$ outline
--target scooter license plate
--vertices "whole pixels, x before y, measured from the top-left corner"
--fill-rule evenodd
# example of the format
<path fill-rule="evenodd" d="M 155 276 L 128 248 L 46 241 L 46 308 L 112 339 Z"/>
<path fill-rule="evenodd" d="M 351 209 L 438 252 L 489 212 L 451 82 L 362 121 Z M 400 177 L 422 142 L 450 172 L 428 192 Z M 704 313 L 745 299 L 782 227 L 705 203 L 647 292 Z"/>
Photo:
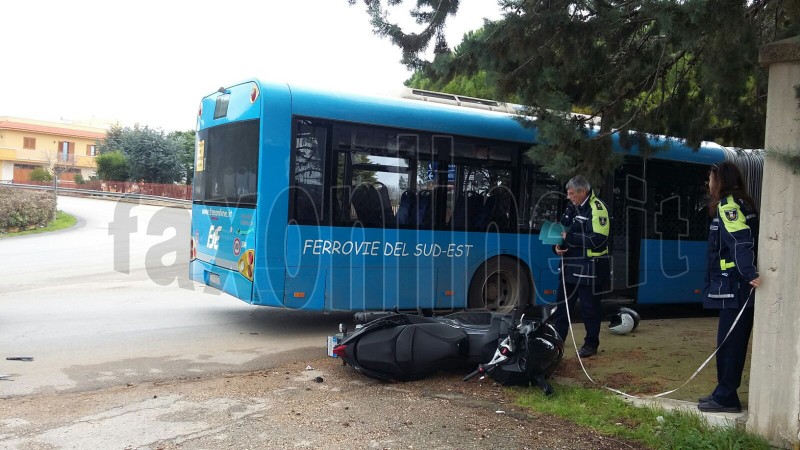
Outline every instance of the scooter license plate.
<path fill-rule="evenodd" d="M 333 349 L 339 344 L 340 340 L 339 336 L 328 336 L 327 339 L 327 353 L 329 357 L 338 358 L 338 356 L 333 353 Z"/>

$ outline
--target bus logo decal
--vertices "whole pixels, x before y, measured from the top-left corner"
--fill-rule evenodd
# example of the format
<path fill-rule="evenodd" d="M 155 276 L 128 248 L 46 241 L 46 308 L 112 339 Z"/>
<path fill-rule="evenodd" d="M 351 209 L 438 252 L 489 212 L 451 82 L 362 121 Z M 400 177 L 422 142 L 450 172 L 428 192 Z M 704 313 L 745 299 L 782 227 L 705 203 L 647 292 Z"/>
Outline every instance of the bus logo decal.
<path fill-rule="evenodd" d="M 216 227 L 212 224 L 209 230 L 209 234 L 206 246 L 207 248 L 217 250 L 219 245 L 219 235 L 221 231 L 222 227 L 217 225 Z"/>

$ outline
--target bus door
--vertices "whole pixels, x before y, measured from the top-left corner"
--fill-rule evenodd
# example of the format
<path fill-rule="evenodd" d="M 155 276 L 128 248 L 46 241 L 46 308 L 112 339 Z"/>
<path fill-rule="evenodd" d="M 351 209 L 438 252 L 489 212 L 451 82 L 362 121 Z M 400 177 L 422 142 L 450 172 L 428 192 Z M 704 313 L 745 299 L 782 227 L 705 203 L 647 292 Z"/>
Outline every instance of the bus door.
<path fill-rule="evenodd" d="M 638 157 L 626 157 L 624 164 L 615 170 L 613 177 L 613 187 L 603 191 L 613 192 L 613 196 L 601 192 L 601 198 L 607 198 L 612 212 L 612 223 L 610 248 L 612 257 L 612 268 L 613 272 L 611 288 L 616 296 L 626 299 L 634 299 L 640 282 L 640 252 L 642 233 L 646 223 L 646 191 L 644 179 L 644 169 L 643 160 Z"/>
<path fill-rule="evenodd" d="M 678 161 L 672 161 L 652 158 L 645 161 L 645 196 L 646 219 L 641 227 L 642 237 L 639 252 L 639 273 L 637 301 L 641 303 L 678 303 L 699 302 L 703 288 L 707 257 L 707 232 L 708 220 L 704 182 L 709 166 Z"/>

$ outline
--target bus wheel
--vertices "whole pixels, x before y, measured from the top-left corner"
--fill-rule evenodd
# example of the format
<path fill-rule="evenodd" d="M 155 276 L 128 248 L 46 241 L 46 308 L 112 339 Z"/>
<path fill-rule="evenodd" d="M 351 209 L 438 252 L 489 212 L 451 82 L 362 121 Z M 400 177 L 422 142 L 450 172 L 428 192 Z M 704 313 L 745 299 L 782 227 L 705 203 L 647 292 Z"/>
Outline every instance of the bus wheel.
<path fill-rule="evenodd" d="M 494 311 L 504 313 L 510 313 L 515 306 L 526 307 L 531 292 L 530 279 L 523 266 L 513 259 L 505 256 L 498 256 L 490 259 L 483 263 L 475 273 L 470 284 L 468 295 L 468 309 Z"/>

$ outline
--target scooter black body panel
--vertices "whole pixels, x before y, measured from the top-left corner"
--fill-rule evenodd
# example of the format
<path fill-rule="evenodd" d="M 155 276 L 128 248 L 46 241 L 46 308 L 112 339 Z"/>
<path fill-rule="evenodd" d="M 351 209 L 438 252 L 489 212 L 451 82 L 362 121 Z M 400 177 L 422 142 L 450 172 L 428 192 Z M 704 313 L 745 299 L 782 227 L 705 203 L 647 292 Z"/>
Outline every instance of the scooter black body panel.
<path fill-rule="evenodd" d="M 564 351 L 563 342 L 551 324 L 545 323 L 534 329 L 527 329 L 523 326 L 517 341 L 517 350 L 507 362 L 494 368 L 489 374 L 496 382 L 506 385 L 527 386 L 531 384 L 537 384 L 544 389 L 543 382 L 551 377 L 560 363 Z"/>
<path fill-rule="evenodd" d="M 468 348 L 468 337 L 462 330 L 440 323 L 417 323 L 379 329 L 363 336 L 353 344 L 353 353 L 358 365 L 351 363 L 354 367 L 362 369 L 365 374 L 381 379 L 402 381 L 420 378 L 440 370 L 462 365 Z"/>
<path fill-rule="evenodd" d="M 498 343 L 515 327 L 513 316 L 487 312 L 462 312 L 439 317 L 426 317 L 410 314 L 394 314 L 384 315 L 371 321 L 345 338 L 339 345 L 343 350 L 338 355 L 356 370 L 372 378 L 389 381 L 405 381 L 422 378 L 440 370 L 452 370 L 472 368 L 491 359 L 498 347 Z M 549 378 L 560 362 L 563 351 L 563 344 L 552 326 L 533 320 L 523 320 L 522 337 L 526 342 L 524 355 L 505 366 L 497 366 L 490 375 L 503 384 L 524 384 L 533 381 L 530 377 L 542 374 Z"/>

